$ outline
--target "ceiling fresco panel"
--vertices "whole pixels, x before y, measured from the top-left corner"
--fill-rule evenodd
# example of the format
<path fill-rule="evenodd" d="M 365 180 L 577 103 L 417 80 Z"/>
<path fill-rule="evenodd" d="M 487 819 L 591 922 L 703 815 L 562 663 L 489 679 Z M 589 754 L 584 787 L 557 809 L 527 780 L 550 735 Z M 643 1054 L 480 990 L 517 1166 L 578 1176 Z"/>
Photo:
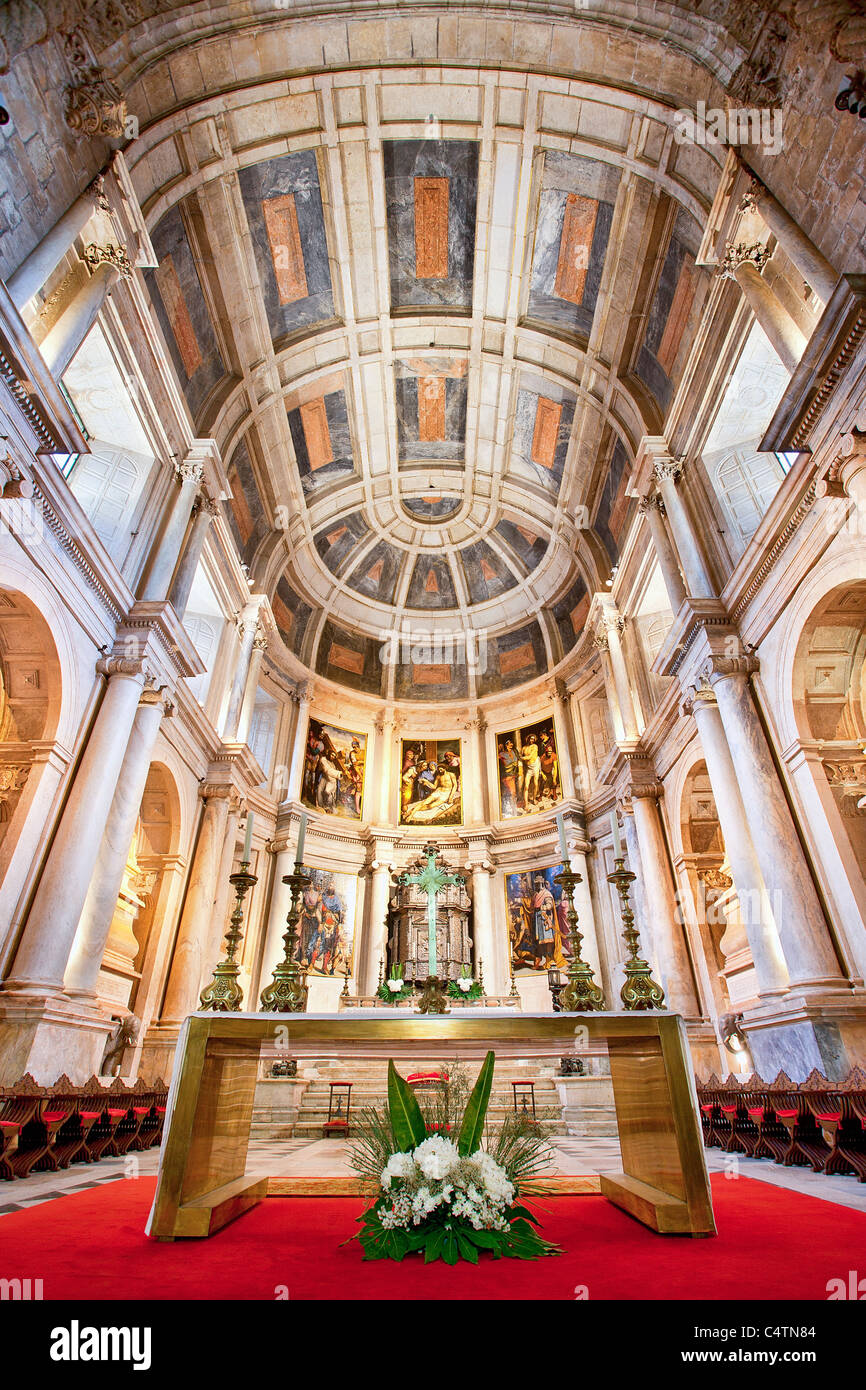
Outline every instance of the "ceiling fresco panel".
<path fill-rule="evenodd" d="M 251 233 L 270 332 L 274 340 L 335 318 L 335 310 L 318 168 L 314 150 L 304 150 L 241 169 L 238 178 Z"/>
<path fill-rule="evenodd" d="M 528 317 L 585 338 L 589 336 L 596 305 L 609 238 L 619 178 L 617 169 L 601 161 L 549 150 L 544 154 L 527 310 Z"/>
<path fill-rule="evenodd" d="M 386 190 L 389 261 L 392 309 L 420 306 L 470 310 L 472 302 L 475 227 L 478 175 L 478 144 L 472 141 L 384 140 L 383 151 Z"/>
<path fill-rule="evenodd" d="M 662 408 L 666 410 L 672 398 L 674 387 L 673 373 L 681 345 L 690 339 L 689 326 L 700 307 L 706 288 L 706 278 L 696 267 L 695 258 L 699 237 L 698 225 L 683 209 L 677 216 L 649 313 L 645 334 L 635 365 L 635 373 L 651 391 Z"/>
<path fill-rule="evenodd" d="M 478 677 L 478 693 L 481 697 L 514 687 L 536 678 L 547 670 L 548 663 L 543 636 L 539 624 L 533 621 L 509 633 L 496 636 L 488 635 L 484 647 L 484 657 Z"/>
<path fill-rule="evenodd" d="M 157 268 L 144 272 L 151 299 L 190 410 L 195 419 L 213 387 L 227 374 L 179 207 L 175 206 L 158 222 L 151 235 L 158 262 Z"/>
<path fill-rule="evenodd" d="M 355 474 L 355 467 L 345 391 L 341 389 L 329 393 L 287 411 L 304 497 L 309 498 L 339 478 Z"/>

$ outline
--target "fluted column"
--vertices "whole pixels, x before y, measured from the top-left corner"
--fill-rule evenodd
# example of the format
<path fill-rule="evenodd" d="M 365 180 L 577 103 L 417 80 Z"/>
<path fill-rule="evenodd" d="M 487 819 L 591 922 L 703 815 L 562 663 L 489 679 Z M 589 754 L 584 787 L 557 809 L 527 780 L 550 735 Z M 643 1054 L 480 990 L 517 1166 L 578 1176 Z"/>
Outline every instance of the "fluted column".
<path fill-rule="evenodd" d="M 676 555 L 665 522 L 666 511 L 664 501 L 659 493 L 645 495 L 640 501 L 639 510 L 646 519 L 672 611 L 676 614 L 686 597 L 686 592 Z"/>
<path fill-rule="evenodd" d="M 218 887 L 218 877 L 225 842 L 230 800 L 234 792 L 229 786 L 205 784 L 200 791 L 204 807 L 183 909 L 178 929 L 161 1018 L 162 1023 L 179 1023 L 197 1008 L 199 986 L 214 913 Z"/>
<path fill-rule="evenodd" d="M 661 791 L 660 784 L 632 785 L 631 794 L 643 876 L 644 892 L 647 912 L 652 921 L 652 942 L 668 1008 L 688 1018 L 699 1016 L 700 1012 L 683 930 L 671 875 L 668 871 L 668 858 L 657 799 Z"/>
<path fill-rule="evenodd" d="M 698 537 L 677 485 L 683 473 L 683 462 L 670 456 L 662 456 L 655 461 L 653 471 L 663 502 L 689 595 L 694 598 L 712 598 L 716 596 L 714 587 Z"/>
<path fill-rule="evenodd" d="M 475 972 L 477 977 L 479 959 L 482 965 L 486 993 L 493 995 L 504 993 L 504 982 L 500 977 L 500 964 L 496 947 L 491 886 L 492 865 L 485 859 L 481 864 L 472 864 L 473 938 L 475 953 Z"/>
<path fill-rule="evenodd" d="M 97 209 L 110 212 L 110 206 L 104 192 L 103 179 L 101 174 L 59 219 L 7 281 L 7 289 L 19 311 L 46 283 Z"/>
<path fill-rule="evenodd" d="M 96 863 L 105 827 L 147 673 L 142 661 L 110 657 L 97 663 L 97 670 L 109 680 L 71 789 L 45 865 L 6 987 L 34 986 L 60 990 Z"/>
<path fill-rule="evenodd" d="M 238 739 L 241 714 L 253 652 L 255 641 L 260 632 L 259 615 L 259 608 L 261 601 L 261 596 L 255 601 L 251 601 L 243 610 L 238 620 L 239 648 L 234 662 L 232 682 L 222 735 L 225 742 L 234 742 Z"/>
<path fill-rule="evenodd" d="M 144 600 L 161 600 L 166 597 L 192 510 L 203 476 L 203 464 L 200 458 L 190 455 L 181 463 L 174 466 L 179 486 L 172 499 L 166 522 L 152 552 L 140 597 Z"/>
<path fill-rule="evenodd" d="M 789 372 L 793 373 L 805 349 L 806 339 L 773 290 L 762 278 L 761 269 L 768 258 L 767 247 L 760 245 L 728 244 L 723 264 L 724 273 L 739 285 L 756 319 L 763 329 L 780 359 Z"/>
<path fill-rule="evenodd" d="M 785 252 L 808 284 L 825 303 L 829 301 L 840 278 L 827 260 L 795 220 L 767 188 L 753 176 L 750 188 L 741 201 L 740 212 L 756 210 Z"/>
<path fill-rule="evenodd" d="M 110 263 L 103 263 L 98 265 L 93 273 L 61 315 L 59 319 L 39 345 L 39 350 L 48 368 L 57 379 L 61 377 L 96 320 L 108 294 L 119 279 L 120 273 L 118 266 Z"/>
<path fill-rule="evenodd" d="M 714 694 L 705 682 L 694 689 L 688 708 L 694 715 L 718 813 L 727 856 L 755 969 L 759 996 L 783 993 L 788 988 L 788 974 L 779 933 L 750 832 L 748 815 Z"/>
<path fill-rule="evenodd" d="M 193 507 L 191 528 L 174 576 L 169 594 L 169 598 L 177 614 L 182 618 L 185 613 L 195 575 L 199 565 L 210 526 L 219 509 L 219 504 L 201 493 L 197 498 Z"/>
<path fill-rule="evenodd" d="M 163 715 L 172 709 L 162 690 L 146 689 L 141 696 L 111 804 L 93 873 L 64 978 L 64 987 L 67 993 L 92 995 L 96 993 L 98 977 L 120 890 L 150 767 L 153 750 Z"/>
<path fill-rule="evenodd" d="M 753 658 L 726 658 L 713 656 L 700 673 L 709 681 L 717 700 L 723 728 L 747 814 L 757 859 L 775 920 L 792 986 L 840 986 L 843 980 L 817 892 L 748 685 L 748 675 L 758 666 Z"/>

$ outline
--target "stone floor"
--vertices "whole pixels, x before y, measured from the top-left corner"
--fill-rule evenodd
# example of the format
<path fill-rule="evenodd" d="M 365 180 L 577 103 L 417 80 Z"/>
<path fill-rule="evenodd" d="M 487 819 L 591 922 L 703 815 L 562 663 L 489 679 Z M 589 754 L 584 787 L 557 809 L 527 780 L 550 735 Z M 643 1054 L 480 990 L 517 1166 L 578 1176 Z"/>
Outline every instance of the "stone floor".
<path fill-rule="evenodd" d="M 59 1173 L 34 1173 L 28 1178 L 0 1184 L 0 1215 L 19 1210 L 62 1196 L 129 1177 L 156 1175 L 160 1150 L 150 1150 L 142 1154 L 127 1155 L 124 1159 L 106 1159 L 92 1165 L 75 1165 Z M 824 1176 L 802 1168 L 784 1168 L 767 1160 L 754 1160 L 713 1149 L 706 1151 L 709 1171 L 728 1173 L 732 1180 L 739 1174 L 854 1209 L 866 1211 L 866 1187 L 853 1176 Z M 341 1140 L 251 1140 L 247 1169 L 250 1173 L 261 1172 L 273 1176 L 351 1176 L 346 1143 Z M 556 1137 L 553 1141 L 555 1158 L 551 1173 L 577 1175 L 619 1170 L 621 1164 L 618 1140 L 614 1138 Z"/>

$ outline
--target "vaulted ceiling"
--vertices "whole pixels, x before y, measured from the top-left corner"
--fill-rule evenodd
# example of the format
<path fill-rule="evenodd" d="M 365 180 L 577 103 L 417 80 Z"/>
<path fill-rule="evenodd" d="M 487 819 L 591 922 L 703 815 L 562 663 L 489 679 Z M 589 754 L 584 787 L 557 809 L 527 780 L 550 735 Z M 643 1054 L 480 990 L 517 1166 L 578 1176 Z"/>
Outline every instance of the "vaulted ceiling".
<path fill-rule="evenodd" d="M 151 298 L 198 432 L 219 439 L 233 488 L 226 514 L 257 588 L 268 591 L 290 664 L 366 693 L 418 701 L 482 697 L 532 680 L 564 663 L 583 635 L 590 595 L 611 574 L 635 503 L 628 492 L 631 461 L 641 434 L 660 432 L 694 338 L 712 277 L 695 259 L 719 173 L 720 151 L 675 143 L 670 103 L 636 96 L 609 71 L 603 86 L 524 72 L 517 62 L 494 68 L 378 69 L 370 64 L 276 82 L 249 82 L 216 99 L 192 100 L 145 131 L 130 153 L 159 265 L 147 274 Z M 448 644 L 467 641 L 475 657 L 450 660 Z"/>

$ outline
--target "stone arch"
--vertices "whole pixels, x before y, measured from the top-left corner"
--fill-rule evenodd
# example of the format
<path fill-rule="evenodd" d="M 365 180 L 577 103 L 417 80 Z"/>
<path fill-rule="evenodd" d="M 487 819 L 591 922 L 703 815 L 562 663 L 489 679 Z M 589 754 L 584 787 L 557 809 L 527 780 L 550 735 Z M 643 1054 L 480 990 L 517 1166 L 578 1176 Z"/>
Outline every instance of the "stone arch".
<path fill-rule="evenodd" d="M 143 985 L 145 994 L 164 927 L 172 925 L 172 914 L 167 910 L 175 895 L 179 853 L 183 840 L 183 800 L 173 770 L 157 756 L 149 768 L 123 885 L 131 889 L 126 898 L 135 906 L 129 926 L 136 950 L 131 962 L 135 974 L 129 1000 L 129 1008 L 139 1014 L 144 1000 L 140 997 Z M 128 947 L 132 950 L 133 942 L 127 937 Z M 119 907 L 124 896 L 122 890 Z"/>
<path fill-rule="evenodd" d="M 40 748 L 51 742 L 57 731 L 62 700 L 61 664 L 51 628 L 37 605 L 20 590 L 0 588 L 0 877 L 9 857 L 9 850 L 20 832 L 20 821 L 27 805 L 25 790 Z M 7 836 L 11 843 L 5 847 Z"/>

